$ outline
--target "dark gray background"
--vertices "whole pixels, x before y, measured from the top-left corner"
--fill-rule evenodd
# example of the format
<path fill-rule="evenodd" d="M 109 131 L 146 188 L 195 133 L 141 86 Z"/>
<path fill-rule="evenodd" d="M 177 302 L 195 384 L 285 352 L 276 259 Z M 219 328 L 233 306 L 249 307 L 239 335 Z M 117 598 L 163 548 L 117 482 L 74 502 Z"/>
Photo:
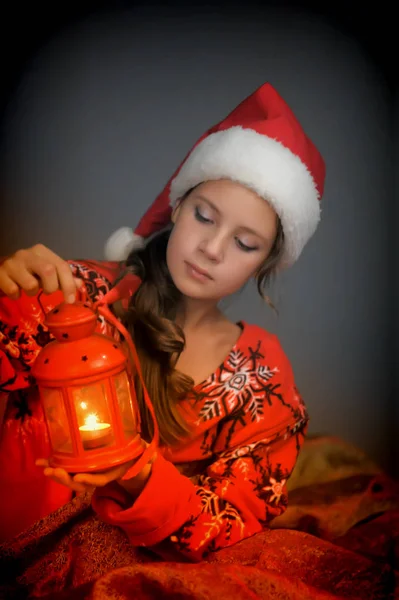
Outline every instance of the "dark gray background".
<path fill-rule="evenodd" d="M 277 333 L 293 364 L 297 382 L 311 413 L 311 433 L 332 433 L 360 446 L 384 465 L 394 470 L 396 392 L 394 378 L 399 323 L 394 289 L 398 282 L 396 228 L 399 218 L 394 197 L 394 159 L 399 157 L 394 132 L 394 72 L 388 63 L 393 41 L 388 29 L 392 16 L 368 13 L 347 3 L 322 10 L 299 3 L 257 3 L 194 5 L 175 2 L 171 5 L 87 2 L 85 10 L 58 5 L 57 14 L 36 11 L 9 14 L 9 26 L 14 35 L 4 49 L 5 60 L 1 148 L 2 167 L 0 256 L 40 241 L 65 258 L 102 258 L 105 239 L 116 227 L 135 224 L 199 135 L 267 79 L 285 97 L 324 156 L 328 167 L 321 225 L 296 266 L 278 280 L 270 293 L 280 312 L 278 319 L 260 301 L 251 285 L 228 303 L 229 315 L 265 326 Z"/>

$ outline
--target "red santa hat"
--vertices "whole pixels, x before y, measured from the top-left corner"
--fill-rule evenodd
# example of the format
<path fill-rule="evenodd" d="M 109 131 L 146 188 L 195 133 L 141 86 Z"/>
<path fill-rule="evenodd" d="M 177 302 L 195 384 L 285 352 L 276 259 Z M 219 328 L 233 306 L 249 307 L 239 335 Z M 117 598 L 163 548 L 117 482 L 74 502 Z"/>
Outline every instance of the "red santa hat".
<path fill-rule="evenodd" d="M 302 128 L 289 106 L 269 83 L 265 83 L 247 98 L 222 121 L 207 131 L 196 143 L 134 230 L 125 226 L 113 233 L 106 243 L 105 252 L 107 260 L 124 260 L 133 249 L 142 246 L 149 237 L 169 224 L 173 207 L 177 200 L 200 183 L 210 180 L 229 179 L 240 183 L 254 191 L 272 205 L 281 220 L 285 241 L 280 266 L 285 267 L 293 264 L 298 258 L 307 242 L 314 233 L 320 220 L 320 202 L 323 192 L 325 176 L 325 166 L 322 156 Z"/>

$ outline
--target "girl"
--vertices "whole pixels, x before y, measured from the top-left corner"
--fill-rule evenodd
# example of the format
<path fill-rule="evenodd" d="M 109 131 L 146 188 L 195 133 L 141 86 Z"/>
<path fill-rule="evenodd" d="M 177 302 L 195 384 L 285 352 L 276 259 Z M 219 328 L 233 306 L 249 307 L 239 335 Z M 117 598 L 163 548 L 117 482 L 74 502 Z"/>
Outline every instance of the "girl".
<path fill-rule="evenodd" d="M 255 278 L 260 295 L 275 270 L 293 264 L 318 225 L 325 173 L 323 159 L 301 127 L 291 110 L 270 84 L 265 84 L 236 108 L 226 119 L 202 135 L 134 232 L 124 228 L 112 235 L 105 248 L 108 260 L 124 261 L 123 268 L 138 275 L 143 282 L 121 315 L 135 342 L 159 426 L 161 443 L 155 459 L 133 478 L 128 477 L 132 461 L 101 473 L 70 475 L 60 469 L 51 469 L 45 459 L 37 461 L 47 477 L 77 492 L 94 487 L 92 507 L 105 522 L 122 527 L 134 545 L 150 547 L 163 556 L 200 560 L 211 552 L 235 543 L 262 530 L 287 508 L 286 486 L 307 431 L 308 415 L 295 385 L 292 368 L 276 337 L 256 326 L 244 322 L 232 323 L 219 310 L 219 301 L 240 289 L 249 279 Z M 36 294 L 38 285 L 50 294 L 61 288 L 68 302 L 75 299 L 79 265 L 72 268 L 46 248 L 39 246 L 16 254 L 0 266 L 0 287 L 9 297 L 17 297 L 20 290 Z M 152 437 L 152 425 L 137 381 L 138 398 L 143 421 L 142 439 L 147 443 Z"/>

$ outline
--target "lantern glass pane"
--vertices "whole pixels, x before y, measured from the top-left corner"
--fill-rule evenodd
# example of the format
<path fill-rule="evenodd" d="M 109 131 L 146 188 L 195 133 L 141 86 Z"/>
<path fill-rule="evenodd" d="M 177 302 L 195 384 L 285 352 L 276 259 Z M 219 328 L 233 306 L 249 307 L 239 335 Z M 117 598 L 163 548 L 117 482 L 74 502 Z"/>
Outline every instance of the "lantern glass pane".
<path fill-rule="evenodd" d="M 119 407 L 124 435 L 126 440 L 130 440 L 137 435 L 137 431 L 135 415 L 128 377 L 126 371 L 124 371 L 114 377 L 114 383 Z"/>
<path fill-rule="evenodd" d="M 96 450 L 100 448 L 104 448 L 114 444 L 114 436 L 112 426 L 112 419 L 109 407 L 108 389 L 105 382 L 96 382 L 96 383 L 72 389 L 73 398 L 78 425 L 79 432 L 84 450 Z"/>
<path fill-rule="evenodd" d="M 40 393 L 44 408 L 52 447 L 54 452 L 73 453 L 71 434 L 69 427 L 69 423 L 62 392 L 56 388 L 41 388 Z"/>

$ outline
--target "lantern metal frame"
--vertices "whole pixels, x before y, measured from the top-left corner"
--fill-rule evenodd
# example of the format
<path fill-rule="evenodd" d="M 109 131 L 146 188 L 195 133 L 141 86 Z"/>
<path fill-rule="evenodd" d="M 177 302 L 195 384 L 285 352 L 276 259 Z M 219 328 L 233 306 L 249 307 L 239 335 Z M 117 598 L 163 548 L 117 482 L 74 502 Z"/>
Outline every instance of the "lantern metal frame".
<path fill-rule="evenodd" d="M 45 324 L 56 338 L 41 350 L 32 368 L 32 374 L 36 379 L 43 406 L 52 452 L 49 463 L 52 467 L 60 467 L 71 473 L 84 472 L 98 472 L 129 461 L 133 461 L 133 465 L 124 478 L 133 477 L 154 456 L 159 440 L 159 431 L 153 407 L 144 382 L 136 349 L 128 332 L 110 310 L 108 305 L 121 298 L 128 285 L 132 286 L 131 276 L 127 283 L 125 279 L 98 302 L 90 303 L 85 287 L 80 291 L 81 299 L 73 305 L 62 303 L 46 315 Z M 108 411 L 113 442 L 102 446 L 86 449 L 79 426 L 74 391 L 94 384 L 103 384 L 105 391 L 105 400 Z M 101 360 L 97 361 L 95 372 L 83 375 L 84 369 L 73 377 L 52 375 L 43 367 L 53 352 L 55 359 L 58 350 L 61 356 L 64 347 L 74 345 L 78 354 L 83 349 L 94 347 L 99 336 L 104 347 L 109 349 L 108 359 L 112 365 L 108 370 L 104 365 L 107 358 L 106 352 L 102 357 L 104 366 L 97 367 Z M 52 437 L 51 426 L 46 409 L 45 390 L 57 391 L 62 399 L 66 417 L 71 444 L 71 452 L 63 452 L 56 449 Z M 139 378 L 143 391 L 144 399 L 154 423 L 154 434 L 149 445 L 140 438 L 140 414 L 132 375 L 133 367 Z M 122 418 L 122 412 L 115 382 L 116 376 L 126 374 L 127 388 L 131 413 L 135 427 L 135 435 L 127 440 Z M 127 344 L 128 352 L 123 351 L 121 344 L 109 337 L 95 331 L 99 314 L 117 329 Z M 138 288 L 137 278 L 133 279 L 133 288 Z M 62 367 L 58 366 L 58 373 L 62 372 Z M 72 316 L 77 315 L 74 323 Z M 61 322 L 64 314 L 65 323 Z M 57 314 L 58 321 L 53 317 Z"/>

